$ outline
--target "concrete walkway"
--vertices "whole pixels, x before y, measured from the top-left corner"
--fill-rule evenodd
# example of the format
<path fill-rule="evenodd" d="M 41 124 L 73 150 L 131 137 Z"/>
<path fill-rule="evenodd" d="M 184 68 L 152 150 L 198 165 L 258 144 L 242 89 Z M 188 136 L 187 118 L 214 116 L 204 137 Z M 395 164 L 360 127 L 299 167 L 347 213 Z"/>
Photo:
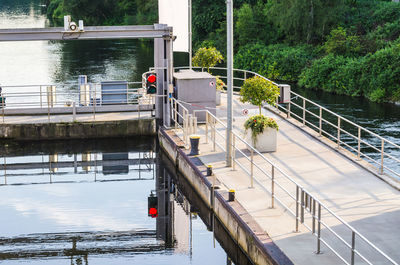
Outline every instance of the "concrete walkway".
<path fill-rule="evenodd" d="M 398 263 L 400 263 L 400 192 L 383 181 L 359 165 L 287 121 L 267 110 L 263 110 L 265 115 L 271 116 L 277 119 L 280 129 L 278 135 L 278 152 L 264 154 L 292 178 L 306 189 L 332 211 L 337 214 Z M 251 183 L 250 178 L 238 165 L 234 171 L 230 168 L 225 167 L 225 153 L 219 148 L 213 153 L 211 141 L 206 145 L 204 135 L 201 141 L 200 149 L 202 153 L 199 157 L 203 163 L 213 165 L 217 179 L 221 182 L 224 189 L 235 189 L 238 200 L 263 228 L 290 259 L 296 264 L 340 264 L 344 263 L 322 243 L 322 254 L 316 254 L 317 246 L 317 239 L 304 225 L 300 226 L 300 232 L 295 232 L 295 219 L 288 210 L 295 211 L 295 201 L 290 197 L 296 194 L 295 186 L 281 174 L 276 174 L 276 180 L 280 186 L 275 185 L 275 192 L 277 197 L 288 209 L 283 208 L 279 203 L 275 201 L 275 208 L 271 208 L 271 197 L 270 193 L 271 181 L 259 169 L 255 168 L 254 188 L 250 188 Z M 234 109 L 234 127 L 235 131 L 243 134 L 243 123 L 250 115 L 257 114 L 258 110 L 255 106 L 241 104 L 235 96 Z M 322 211 L 322 221 L 351 245 L 351 232 L 327 211 Z M 323 225 L 322 230 L 322 238 L 328 242 L 350 264 L 351 251 Z M 391 264 L 365 243 L 357 235 L 356 240 L 356 249 L 373 264 Z M 262 170 L 270 174 L 272 167 L 258 156 L 255 160 Z M 250 169 L 250 163 L 240 152 L 236 152 L 237 160 L 245 167 Z M 222 119 L 227 116 L 223 105 L 216 113 Z M 355 264 L 366 264 L 356 254 Z M 310 216 L 306 216 L 305 222 L 310 228 L 312 224 Z M 249 154 L 244 144 L 239 145 L 241 150 L 244 154 Z M 241 111 L 245 108 L 249 110 L 249 115 L 244 116 Z M 216 138 L 224 147 L 224 140 L 220 136 Z M 217 129 L 224 135 L 223 127 Z M 203 128 L 199 128 L 199 134 L 204 133 Z M 282 188 L 289 192 L 289 196 Z"/>

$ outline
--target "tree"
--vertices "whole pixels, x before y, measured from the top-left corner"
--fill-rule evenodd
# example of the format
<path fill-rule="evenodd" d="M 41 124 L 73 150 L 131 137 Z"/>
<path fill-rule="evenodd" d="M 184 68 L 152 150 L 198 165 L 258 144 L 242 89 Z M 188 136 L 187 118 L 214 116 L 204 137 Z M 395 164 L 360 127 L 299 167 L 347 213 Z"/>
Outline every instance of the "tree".
<path fill-rule="evenodd" d="M 273 24 L 283 32 L 288 40 L 294 43 L 304 42 L 311 43 L 319 43 L 323 38 L 331 29 L 337 25 L 346 7 L 344 0 L 270 0 L 267 5 L 267 13 Z"/>
<path fill-rule="evenodd" d="M 254 76 L 254 77 L 246 79 L 240 91 L 240 97 L 241 95 L 240 101 L 244 103 L 248 102 L 249 103 L 255 105 L 259 107 L 259 113 L 261 116 L 261 109 L 264 102 L 270 105 L 274 106 L 276 105 L 276 101 L 279 95 L 279 89 L 276 85 L 269 81 L 259 76 Z"/>
<path fill-rule="evenodd" d="M 207 68 L 208 73 L 209 72 L 209 68 L 214 66 L 218 63 L 221 63 L 224 59 L 222 55 L 215 47 L 212 47 L 208 48 L 204 47 L 199 49 L 198 50 L 193 58 L 193 65 L 197 67 Z"/>
<path fill-rule="evenodd" d="M 348 35 L 346 29 L 340 27 L 336 28 L 338 29 L 333 29 L 327 39 L 323 47 L 328 54 L 332 53 L 334 54 L 348 56 L 353 56 L 360 55 L 362 49 L 359 37 L 354 35 Z"/>

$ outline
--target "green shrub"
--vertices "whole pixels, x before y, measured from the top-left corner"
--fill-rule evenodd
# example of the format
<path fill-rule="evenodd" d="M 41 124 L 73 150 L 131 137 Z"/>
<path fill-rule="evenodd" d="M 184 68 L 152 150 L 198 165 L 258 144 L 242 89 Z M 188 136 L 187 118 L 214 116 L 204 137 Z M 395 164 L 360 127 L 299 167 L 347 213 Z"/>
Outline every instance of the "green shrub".
<path fill-rule="evenodd" d="M 206 47 L 198 49 L 194 57 L 193 58 L 193 66 L 198 67 L 206 68 L 209 73 L 209 68 L 214 66 L 218 63 L 220 63 L 223 61 L 223 57 L 221 53 L 214 47 L 211 47 L 207 48 Z"/>
<path fill-rule="evenodd" d="M 323 46 L 327 54 L 334 54 L 346 56 L 356 56 L 361 54 L 362 49 L 359 37 L 354 35 L 348 35 L 346 29 L 341 27 L 332 30 L 326 41 Z"/>
<path fill-rule="evenodd" d="M 301 74 L 299 84 L 307 88 L 320 89 L 330 92 L 355 96 L 364 96 L 373 101 L 379 102 L 390 101 L 398 101 L 400 93 L 400 45 L 393 45 L 393 46 L 382 49 L 373 54 L 368 54 L 367 56 L 358 58 L 346 58 L 342 56 L 329 55 L 314 61 L 312 65 Z"/>
<path fill-rule="evenodd" d="M 286 81 L 297 81 L 301 72 L 311 61 L 315 56 L 315 52 L 311 46 L 305 45 L 291 47 L 286 45 L 278 44 L 266 46 L 262 44 L 249 44 L 241 48 L 235 56 L 235 67 L 241 69 L 250 69 L 263 75 L 271 79 Z"/>

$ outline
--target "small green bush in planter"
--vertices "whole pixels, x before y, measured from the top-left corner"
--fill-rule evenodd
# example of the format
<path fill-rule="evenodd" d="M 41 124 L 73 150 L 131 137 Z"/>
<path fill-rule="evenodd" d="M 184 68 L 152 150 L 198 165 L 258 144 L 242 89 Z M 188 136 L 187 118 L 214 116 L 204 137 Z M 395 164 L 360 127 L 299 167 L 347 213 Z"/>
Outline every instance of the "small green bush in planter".
<path fill-rule="evenodd" d="M 278 125 L 274 119 L 262 115 L 261 107 L 265 103 L 275 106 L 277 99 L 279 95 L 279 90 L 278 86 L 267 80 L 259 76 L 255 76 L 245 80 L 240 92 L 241 99 L 240 97 L 241 102 L 245 103 L 249 103 L 255 105 L 259 107 L 259 115 L 254 116 L 249 118 L 245 123 L 245 127 L 246 131 L 251 128 L 252 134 L 252 138 L 255 143 L 257 135 L 263 133 L 264 129 L 268 127 L 278 129 Z"/>
<path fill-rule="evenodd" d="M 214 66 L 218 63 L 221 63 L 224 59 L 221 53 L 214 47 L 211 47 L 207 48 L 206 47 L 198 49 L 192 61 L 193 62 L 193 66 L 198 67 L 206 68 L 209 73 L 209 68 Z"/>
<path fill-rule="evenodd" d="M 226 90 L 223 88 L 226 86 L 224 82 L 221 80 L 219 76 L 216 76 L 216 90 L 222 91 Z"/>

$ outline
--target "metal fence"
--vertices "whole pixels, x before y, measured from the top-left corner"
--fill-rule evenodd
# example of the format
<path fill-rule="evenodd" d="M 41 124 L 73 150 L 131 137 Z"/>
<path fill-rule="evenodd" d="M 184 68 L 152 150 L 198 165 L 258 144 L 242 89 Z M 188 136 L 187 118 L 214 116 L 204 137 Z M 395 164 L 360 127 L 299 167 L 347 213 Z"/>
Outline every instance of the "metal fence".
<path fill-rule="evenodd" d="M 311 193 L 251 145 L 235 132 L 232 132 L 232 167 L 234 171 L 237 165 L 249 176 L 251 188 L 256 181 L 262 188 L 270 194 L 271 208 L 275 207 L 275 200 L 295 218 L 294 228 L 298 233 L 300 223 L 313 234 L 316 238 L 316 254 L 321 253 L 322 244 L 326 247 L 344 263 L 352 265 L 361 262 L 365 264 L 398 264 L 354 228 L 326 206 Z M 200 110 L 190 115 L 184 103 L 172 97 L 171 101 L 171 114 L 175 129 L 182 132 L 182 141 L 189 146 L 188 136 L 199 132 L 196 115 L 200 112 L 206 112 L 206 121 L 204 125 L 204 133 L 206 144 L 211 144 L 214 152 L 217 148 L 226 153 L 224 143 L 226 139 L 226 125 L 208 110 Z M 329 225 L 328 220 L 336 225 Z"/>
<path fill-rule="evenodd" d="M 3 123 L 5 122 L 5 117 L 9 115 L 47 115 L 50 122 L 50 116 L 56 114 L 73 115 L 75 120 L 76 114 L 83 113 L 92 114 L 95 120 L 96 113 L 105 112 L 137 111 L 139 116 L 141 111 L 154 111 L 154 95 L 147 95 L 145 90 L 143 90 L 142 82 L 114 82 L 113 85 L 117 85 L 126 86 L 126 88 L 110 89 L 104 88 L 101 83 L 90 83 L 82 85 L 75 84 L 41 85 L 2 86 L 1 100 L 0 105 L 0 113 Z"/>
<path fill-rule="evenodd" d="M 286 113 L 287 118 L 293 118 L 301 122 L 306 126 L 317 132 L 320 136 L 324 136 L 336 142 L 338 148 L 344 148 L 356 155 L 359 160 L 364 160 L 374 166 L 379 174 L 387 174 L 398 180 L 400 179 L 400 145 L 383 137 L 328 109 L 292 91 L 291 92 L 291 99 L 290 103 L 278 103 L 276 111 L 280 110 Z M 246 79 L 254 76 L 258 76 L 278 86 L 278 84 L 254 72 L 240 69 L 234 69 L 234 90 L 240 91 L 241 87 Z M 218 76 L 224 81 L 226 81 L 226 68 L 216 67 L 211 67 L 210 72 L 216 76 Z M 188 67 L 177 67 L 176 70 L 188 69 Z M 205 69 L 198 67 L 192 69 L 204 71 Z"/>

